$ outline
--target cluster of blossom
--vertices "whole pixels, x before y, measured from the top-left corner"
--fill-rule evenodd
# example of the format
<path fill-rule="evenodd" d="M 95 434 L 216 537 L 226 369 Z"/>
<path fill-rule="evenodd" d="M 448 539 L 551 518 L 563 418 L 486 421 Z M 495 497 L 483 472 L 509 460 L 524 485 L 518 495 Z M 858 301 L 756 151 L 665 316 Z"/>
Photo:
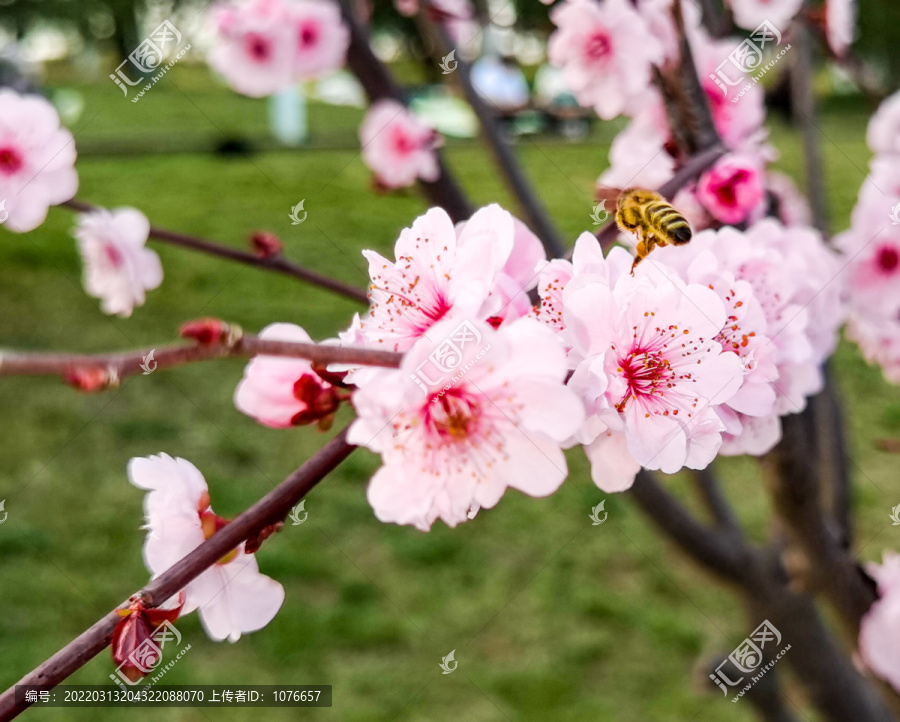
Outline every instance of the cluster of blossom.
<path fill-rule="evenodd" d="M 209 60 L 211 67 L 221 74 L 237 92 L 253 97 L 267 96 L 280 91 L 299 81 L 320 78 L 341 68 L 344 64 L 350 38 L 348 30 L 342 22 L 340 8 L 331 0 L 253 0 L 245 4 L 223 4 L 213 8 L 212 15 L 216 38 Z"/>
<path fill-rule="evenodd" d="M 610 168 L 598 178 L 598 194 L 603 197 L 607 188 L 658 187 L 667 181 L 686 159 L 678 154 L 660 94 L 649 90 L 655 66 L 664 71 L 680 59 L 676 29 L 671 18 L 671 0 L 565 0 L 553 8 L 550 16 L 557 27 L 549 42 L 550 62 L 561 68 L 566 81 L 580 104 L 592 108 L 605 120 L 624 114 L 632 119 L 614 141 L 610 153 Z M 691 49 L 719 134 L 729 152 L 693 183 L 681 190 L 673 201 L 697 229 L 754 222 L 766 215 L 772 205 L 780 219 L 788 225 L 801 224 L 809 220 L 805 202 L 787 177 L 767 171 L 766 165 L 777 156 L 766 140 L 763 86 L 747 78 L 730 89 L 718 76 L 723 63 L 728 66 L 729 84 L 740 69 L 727 61 L 741 47 L 741 39 L 712 39 L 701 26 L 699 10 L 689 3 L 682 8 Z M 766 21 L 766 37 L 760 41 L 771 54 L 783 52 L 787 39 L 776 47 L 778 35 L 786 36 L 790 21 L 800 8 L 799 0 L 734 3 L 732 8 L 737 25 L 755 31 Z M 837 37 L 853 38 L 852 2 L 828 2 L 830 26 Z"/>
<path fill-rule="evenodd" d="M 900 384 L 900 139 L 900 92 L 885 100 L 868 126 L 867 142 L 874 155 L 851 217 L 851 228 L 834 239 L 845 255 L 846 275 L 849 279 L 847 299 L 850 311 L 847 335 L 857 342 L 866 358 L 882 367 L 885 377 L 892 382 Z"/>
<path fill-rule="evenodd" d="M 808 396 L 822 389 L 821 365 L 834 349 L 842 319 L 840 284 L 829 283 L 839 270 L 838 260 L 815 231 L 764 219 L 743 232 L 730 228 L 702 231 L 687 247 L 660 249 L 631 276 L 632 255 L 621 247 L 604 257 L 594 236 L 583 234 L 577 241 L 572 261 L 547 261 L 538 238 L 508 212 L 492 204 L 455 227 L 443 209 L 433 208 L 400 233 L 392 260 L 365 250 L 371 280 L 369 313 L 340 335 L 345 345 L 405 352 L 400 370 L 350 369 L 343 381 L 357 387 L 352 399 L 358 415 L 349 439 L 380 453 L 385 464 L 369 485 L 369 498 L 378 518 L 428 529 L 437 517 L 452 526 L 497 503 L 506 486 L 540 496 L 556 490 L 567 474 L 562 448 L 582 443 L 591 462 L 594 482 L 607 492 L 628 489 L 640 467 L 674 473 L 685 467 L 703 469 L 718 453 L 761 455 L 780 440 L 780 416 L 802 410 Z M 258 359 L 248 368 L 237 396 L 239 409 L 268 425 L 309 422 L 306 404 L 295 391 L 296 380 L 313 372 L 307 362 L 270 359 L 265 364 L 279 363 L 279 373 L 269 373 Z M 528 293 L 536 289 L 541 303 L 533 308 Z"/>

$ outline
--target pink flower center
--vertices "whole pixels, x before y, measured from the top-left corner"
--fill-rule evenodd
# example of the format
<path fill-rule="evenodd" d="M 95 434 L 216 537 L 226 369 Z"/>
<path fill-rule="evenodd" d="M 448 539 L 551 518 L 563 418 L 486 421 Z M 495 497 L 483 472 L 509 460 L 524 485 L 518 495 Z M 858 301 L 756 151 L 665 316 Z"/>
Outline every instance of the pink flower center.
<path fill-rule="evenodd" d="M 722 204 L 729 206 L 736 206 L 738 202 L 737 197 L 737 186 L 746 182 L 749 177 L 749 173 L 745 170 L 738 170 L 723 184 L 718 187 L 717 194 Z"/>
<path fill-rule="evenodd" d="M 299 36 L 300 48 L 307 49 L 313 46 L 318 42 L 319 36 L 319 28 L 317 24 L 313 22 L 307 22 L 301 25 Z"/>
<path fill-rule="evenodd" d="M 244 39 L 245 49 L 247 53 L 254 61 L 263 62 L 270 58 L 271 54 L 271 45 L 267 38 L 260 34 L 251 32 L 246 34 Z"/>
<path fill-rule="evenodd" d="M 628 386 L 628 391 L 616 407 L 620 414 L 624 409 L 628 400 L 632 398 L 636 399 L 662 396 L 665 389 L 671 387 L 675 374 L 669 361 L 658 351 L 638 349 L 630 353 L 627 357 L 619 360 L 619 372 L 623 374 Z"/>
<path fill-rule="evenodd" d="M 392 142 L 394 150 L 401 155 L 408 155 L 419 149 L 420 145 L 405 129 L 396 125 L 392 131 Z"/>
<path fill-rule="evenodd" d="M 596 31 L 591 37 L 585 45 L 584 53 L 587 59 L 594 62 L 604 61 L 611 53 L 612 47 L 610 36 L 604 31 Z"/>
<path fill-rule="evenodd" d="M 0 173 L 7 175 L 12 175 L 20 170 L 24 164 L 22 157 L 18 150 L 12 147 L 0 147 Z"/>
<path fill-rule="evenodd" d="M 121 252 L 112 244 L 108 243 L 103 245 L 104 254 L 109 262 L 114 268 L 118 269 L 122 267 L 124 260 Z"/>
<path fill-rule="evenodd" d="M 891 246 L 882 246 L 878 251 L 876 257 L 876 262 L 879 270 L 886 274 L 890 274 L 894 272 L 900 264 L 900 254 L 897 249 Z"/>
<path fill-rule="evenodd" d="M 425 417 L 426 423 L 443 441 L 459 441 L 465 439 L 473 434 L 482 413 L 479 404 L 467 394 L 457 389 L 451 389 L 441 395 L 433 395 L 425 409 Z"/>

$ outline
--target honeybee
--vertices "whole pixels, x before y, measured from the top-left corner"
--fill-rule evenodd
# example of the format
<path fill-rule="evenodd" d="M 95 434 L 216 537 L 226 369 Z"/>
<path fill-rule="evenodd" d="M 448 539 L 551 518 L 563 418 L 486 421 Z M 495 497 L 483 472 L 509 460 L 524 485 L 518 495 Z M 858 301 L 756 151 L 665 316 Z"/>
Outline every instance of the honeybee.
<path fill-rule="evenodd" d="M 688 243 L 692 237 L 692 231 L 688 222 L 664 197 L 653 191 L 636 188 L 625 189 L 619 196 L 616 217 L 617 225 L 622 232 L 630 233 L 637 238 L 636 256 L 631 269 L 632 276 L 636 267 L 656 246 L 681 245 Z"/>

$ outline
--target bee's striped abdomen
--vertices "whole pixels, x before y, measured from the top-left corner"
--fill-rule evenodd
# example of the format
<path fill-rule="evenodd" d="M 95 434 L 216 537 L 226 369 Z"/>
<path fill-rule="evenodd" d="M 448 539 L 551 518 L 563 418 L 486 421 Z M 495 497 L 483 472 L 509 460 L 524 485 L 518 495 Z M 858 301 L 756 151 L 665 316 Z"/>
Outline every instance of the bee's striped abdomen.
<path fill-rule="evenodd" d="M 689 224 L 682 214 L 668 203 L 663 201 L 656 201 L 647 205 L 644 210 L 648 224 L 659 238 L 664 239 L 669 243 L 677 245 L 688 242 L 692 235 Z"/>

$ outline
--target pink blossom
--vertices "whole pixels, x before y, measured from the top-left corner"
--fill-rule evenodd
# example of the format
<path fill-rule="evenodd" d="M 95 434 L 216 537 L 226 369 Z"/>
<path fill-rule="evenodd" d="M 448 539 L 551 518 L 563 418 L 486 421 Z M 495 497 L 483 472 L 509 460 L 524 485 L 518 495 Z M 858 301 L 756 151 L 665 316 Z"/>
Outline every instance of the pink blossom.
<path fill-rule="evenodd" d="M 697 197 L 713 217 L 725 224 L 737 224 L 761 216 L 764 211 L 765 194 L 762 165 L 757 159 L 749 156 L 732 154 L 722 158 L 708 171 L 702 175 L 697 186 Z"/>
<path fill-rule="evenodd" d="M 209 57 L 210 65 L 225 78 L 236 91 L 252 97 L 266 96 L 280 91 L 298 81 L 322 77 L 343 66 L 349 41 L 349 32 L 342 22 L 338 6 L 329 0 L 305 0 L 301 2 L 286 2 L 282 0 L 253 0 L 243 5 L 220 5 L 212 11 L 217 38 Z"/>
<path fill-rule="evenodd" d="M 5 202 L 4 227 L 14 232 L 21 233 L 35 229 L 45 221 L 49 207 L 71 199 L 78 188 L 78 178 L 74 167 L 76 152 L 72 134 L 60 126 L 59 116 L 53 106 L 44 98 L 33 95 L 24 96 L 7 89 L 0 89 L 0 202 Z"/>
<path fill-rule="evenodd" d="M 884 153 L 875 156 L 870 164 L 869 173 L 863 182 L 859 192 L 857 202 L 851 214 L 851 234 L 842 236 L 841 247 L 848 251 L 858 251 L 873 238 L 885 225 L 893 222 L 893 217 L 900 214 L 900 167 L 897 161 L 898 156 L 888 153 Z"/>
<path fill-rule="evenodd" d="M 310 80 L 320 78 L 338 70 L 344 65 L 350 40 L 349 30 L 343 23 L 339 6 L 331 0 L 306 0 L 290 5 L 292 29 L 295 35 L 295 50 L 293 62 L 293 77 L 298 80 Z"/>
<path fill-rule="evenodd" d="M 209 65 L 224 77 L 236 92 L 253 97 L 261 97 L 281 91 L 293 82 L 293 58 L 296 38 L 292 34 L 290 11 L 282 0 L 255 0 L 244 5 L 219 5 L 212 11 L 217 37 L 209 56 Z"/>
<path fill-rule="evenodd" d="M 481 321 L 445 321 L 434 326 L 406 355 L 399 370 L 376 370 L 353 396 L 358 415 L 347 440 L 381 454 L 383 465 L 369 483 L 368 498 L 379 520 L 429 529 L 437 518 L 454 527 L 479 508 L 493 508 L 509 486 L 532 496 L 545 496 L 557 490 L 568 473 L 561 445 L 581 425 L 584 415 L 580 400 L 564 384 L 567 358 L 552 332 L 530 319 L 519 319 L 495 329 Z"/>
<path fill-rule="evenodd" d="M 863 307 L 872 306 L 885 306 L 891 308 L 900 308 L 900 235 L 897 228 L 888 226 L 857 253 L 848 259 L 849 266 L 850 292 L 854 305 Z"/>
<path fill-rule="evenodd" d="M 791 178 L 781 173 L 773 171 L 767 171 L 765 178 L 766 190 L 775 198 L 777 217 L 786 226 L 812 226 L 812 217 L 808 203 Z"/>
<path fill-rule="evenodd" d="M 678 32 L 672 16 L 672 8 L 673 0 L 636 0 L 637 9 L 657 42 L 662 45 L 666 61 L 677 61 L 680 57 Z M 682 4 L 682 11 L 689 40 L 693 43 L 695 33 L 701 28 L 702 14 L 699 6 L 692 3 Z"/>
<path fill-rule="evenodd" d="M 857 32 L 857 7 L 856 0 L 826 0 L 825 8 L 826 16 L 826 36 L 831 50 L 839 57 L 844 57 L 855 40 Z"/>
<path fill-rule="evenodd" d="M 659 262 L 677 270 L 684 281 L 709 288 L 715 292 L 725 307 L 727 320 L 717 338 L 724 351 L 737 354 L 743 368 L 742 384 L 734 395 L 716 409 L 725 426 L 725 438 L 720 454 L 766 453 L 771 447 L 759 449 L 763 443 L 775 444 L 780 438 L 780 427 L 775 414 L 776 394 L 774 383 L 778 380 L 777 349 L 767 334 L 768 320 L 750 282 L 736 278 L 734 270 L 725 266 L 716 255 L 719 236 L 711 231 L 696 235 L 689 247 L 677 249 L 672 247 L 660 249 L 656 254 L 655 264 L 648 272 L 657 272 Z M 757 421 L 776 417 L 775 424 Z"/>
<path fill-rule="evenodd" d="M 131 484 L 148 492 L 144 501 L 147 535 L 144 547 L 144 562 L 156 578 L 201 544 L 227 522 L 213 513 L 206 482 L 199 470 L 187 460 L 161 454 L 145 458 L 132 458 L 127 467 Z M 205 630 L 212 639 L 237 641 L 241 635 L 261 629 L 273 619 L 284 599 L 284 590 L 280 584 L 259 572 L 255 556 L 245 552 L 242 544 L 226 555 L 185 587 L 186 598 L 182 615 L 198 609 Z"/>
<path fill-rule="evenodd" d="M 847 280 L 847 299 L 850 314 L 847 332 L 849 337 L 857 342 L 866 359 L 881 366 L 885 376 L 890 381 L 900 384 L 900 226 L 885 223 L 876 218 L 863 218 L 864 228 L 853 228 L 836 238 L 836 243 L 843 249 L 846 269 L 841 276 Z M 888 203 L 877 204 L 873 199 L 865 201 L 861 192 L 861 203 L 872 202 L 874 208 Z M 881 226 L 873 231 L 872 226 Z M 857 218 L 858 209 L 853 214 Z"/>
<path fill-rule="evenodd" d="M 900 384 L 900 311 L 897 307 L 887 308 L 880 306 L 869 308 L 851 304 L 851 309 L 847 327 L 847 336 L 858 344 L 866 360 L 880 366 L 886 380 L 895 384 Z"/>
<path fill-rule="evenodd" d="M 566 0 L 551 10 L 551 18 L 558 28 L 549 39 L 548 53 L 551 64 L 562 68 L 564 80 L 582 106 L 594 108 L 600 117 L 607 119 L 638 109 L 646 97 L 647 88 L 651 85 L 651 65 L 663 61 L 661 48 L 644 21 L 628 0 L 606 0 L 602 4 L 587 0 Z"/>
<path fill-rule="evenodd" d="M 867 141 L 870 148 L 876 154 L 900 154 L 900 90 L 882 102 L 877 111 L 872 117 L 869 122 L 867 134 Z"/>
<path fill-rule="evenodd" d="M 867 571 L 877 582 L 879 598 L 862 618 L 860 625 L 859 644 L 860 655 L 864 664 L 877 675 L 888 682 L 896 691 L 900 692 L 900 647 L 896 642 L 900 634 L 900 555 L 890 552 L 885 552 L 882 565 L 872 564 L 867 565 Z"/>
<path fill-rule="evenodd" d="M 74 233 L 84 265 L 83 283 L 88 294 L 101 300 L 101 306 L 104 313 L 128 317 L 136 306 L 141 306 L 145 301 L 145 292 L 157 288 L 163 281 L 163 269 L 156 253 L 145 247 L 150 228 L 149 220 L 138 210 L 131 208 L 121 208 L 110 211 L 102 209 L 80 215 Z"/>
<path fill-rule="evenodd" d="M 243 413 L 254 418 L 262 424 L 274 428 L 286 428 L 291 426 L 307 424 L 328 418 L 335 412 L 339 404 L 333 386 L 322 379 L 312 368 L 312 363 L 304 359 L 261 355 L 254 358 L 245 368 L 243 380 L 239 383 L 234 396 L 235 406 Z M 304 328 L 288 323 L 277 323 L 268 326 L 259 333 L 261 339 L 300 342 L 312 342 Z"/>
<path fill-rule="evenodd" d="M 540 239 L 521 221 L 513 216 L 514 231 L 513 246 L 505 266 L 495 277 L 491 295 L 495 308 L 499 303 L 499 311 L 488 320 L 495 325 L 503 321 L 528 315 L 532 309 L 529 292 L 537 286 L 539 269 L 547 262 L 546 253 Z M 457 224 L 457 234 L 460 238 L 466 223 Z"/>
<path fill-rule="evenodd" d="M 490 297 L 499 277 L 507 267 L 515 242 L 515 226 L 513 216 L 496 205 L 491 205 L 476 212 L 464 226 L 458 237 L 451 219 L 443 209 L 434 208 L 415 220 L 411 228 L 403 229 L 395 246 L 395 261 L 390 261 L 374 251 L 362 252 L 368 261 L 371 283 L 369 292 L 370 310 L 368 317 L 361 320 L 358 333 L 368 345 L 400 351 L 407 350 L 436 323 L 451 316 L 486 320 L 502 309 L 500 296 Z"/>
<path fill-rule="evenodd" d="M 561 259 L 554 259 L 542 266 L 537 287 L 541 302 L 532 314 L 536 319 L 548 325 L 555 331 L 561 331 L 565 328 L 563 296 L 571 281 L 577 277 L 577 286 L 592 282 L 599 282 L 608 286 L 613 285 L 619 277 L 630 270 L 634 258 L 622 247 L 613 247 L 605 259 L 596 237 L 586 232 L 580 235 L 575 244 L 571 262 Z"/>
<path fill-rule="evenodd" d="M 784 31 L 803 4 L 803 0 L 726 0 L 732 9 L 735 23 L 746 30 L 755 30 L 762 22 L 767 21 Z"/>
<path fill-rule="evenodd" d="M 597 186 L 623 189 L 636 186 L 657 189 L 672 177 L 675 167 L 675 160 L 665 148 L 670 133 L 661 100 L 656 99 L 632 118 L 628 125 L 616 135 L 610 148 L 610 166 L 598 179 Z"/>
<path fill-rule="evenodd" d="M 435 147 L 439 145 L 439 137 L 434 130 L 420 121 L 401 104 L 393 100 L 381 100 L 372 104 L 360 129 L 363 160 L 374 173 L 379 183 L 388 188 L 399 188 L 412 185 L 419 179 L 430 182 L 436 181 L 440 173 Z"/>
<path fill-rule="evenodd" d="M 623 274 L 611 288 L 602 283 L 590 283 L 564 292 L 565 337 L 572 348 L 570 363 L 576 367 L 569 385 L 578 392 L 588 409 L 588 421 L 575 439 L 586 444 L 595 483 L 607 492 L 628 489 L 639 466 L 674 473 L 684 467 L 703 468 L 713 460 L 721 444 L 724 427 L 714 407 L 729 400 L 740 387 L 744 371 L 737 354 L 724 352 L 718 337 L 726 322 L 726 310 L 714 290 L 696 284 L 686 285 L 673 272 Z"/>
<path fill-rule="evenodd" d="M 745 90 L 750 79 L 728 60 L 730 54 L 735 50 L 737 43 L 734 39 L 720 40 L 712 39 L 701 29 L 692 34 L 692 47 L 699 76 L 708 98 L 714 121 L 719 134 L 726 146 L 733 151 L 767 155 L 772 153 L 764 144 L 767 133 L 764 126 L 766 116 L 764 90 L 761 84 L 753 84 Z M 743 90 L 743 95 L 737 96 Z"/>
<path fill-rule="evenodd" d="M 786 227 L 774 219 L 765 219 L 754 224 L 744 232 L 731 228 L 701 232 L 695 236 L 686 252 L 695 254 L 708 249 L 716 258 L 721 268 L 734 274 L 734 278 L 748 282 L 765 315 L 768 336 L 775 351 L 778 378 L 772 378 L 777 394 L 775 414 L 799 413 L 805 406 L 807 397 L 821 390 L 823 381 L 820 367 L 836 347 L 839 329 L 846 315 L 843 305 L 843 276 L 838 256 L 829 250 L 818 232 L 810 228 Z M 669 249 L 659 249 L 660 257 L 672 263 Z"/>

